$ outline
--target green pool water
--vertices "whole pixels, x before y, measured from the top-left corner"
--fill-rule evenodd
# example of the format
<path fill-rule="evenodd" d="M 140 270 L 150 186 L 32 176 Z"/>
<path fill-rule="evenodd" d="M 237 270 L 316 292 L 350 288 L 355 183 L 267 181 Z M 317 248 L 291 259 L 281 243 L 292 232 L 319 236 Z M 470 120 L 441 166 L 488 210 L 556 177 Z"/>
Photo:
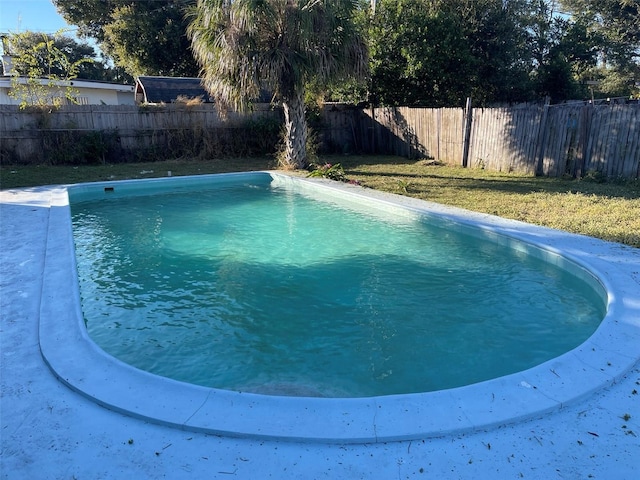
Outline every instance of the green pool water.
<path fill-rule="evenodd" d="M 606 313 L 602 296 L 583 277 L 526 252 L 531 248 L 508 248 L 466 226 L 382 204 L 365 204 L 254 178 L 249 180 L 176 191 L 138 191 L 134 196 L 105 194 L 93 200 L 70 199 L 83 314 L 90 337 L 109 354 L 140 369 L 182 381 L 224 389 L 282 395 L 356 397 L 432 391 L 470 384 L 530 368 L 576 347 L 592 334 Z"/>

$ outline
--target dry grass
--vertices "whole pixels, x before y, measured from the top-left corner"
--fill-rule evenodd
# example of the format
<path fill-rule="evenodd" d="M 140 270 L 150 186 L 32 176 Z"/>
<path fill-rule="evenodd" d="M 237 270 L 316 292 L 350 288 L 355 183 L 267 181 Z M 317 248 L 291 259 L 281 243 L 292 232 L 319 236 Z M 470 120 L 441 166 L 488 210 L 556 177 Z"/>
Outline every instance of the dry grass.
<path fill-rule="evenodd" d="M 413 161 L 396 157 L 378 158 L 379 163 L 372 163 L 368 157 L 346 157 L 340 159 L 348 177 L 369 187 L 508 218 L 640 247 L 640 180 L 598 183 L 593 181 L 539 177 L 435 165 L 422 161 Z"/>

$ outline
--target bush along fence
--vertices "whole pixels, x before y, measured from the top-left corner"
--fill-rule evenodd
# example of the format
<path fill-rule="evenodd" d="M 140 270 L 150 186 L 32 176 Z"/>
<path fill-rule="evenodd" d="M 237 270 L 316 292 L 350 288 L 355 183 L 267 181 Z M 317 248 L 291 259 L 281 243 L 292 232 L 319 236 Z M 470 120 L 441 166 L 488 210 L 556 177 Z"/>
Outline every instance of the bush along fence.
<path fill-rule="evenodd" d="M 172 104 L 155 106 L 128 106 L 74 105 L 57 108 L 21 110 L 11 105 L 0 106 L 0 163 L 5 164 L 76 164 L 109 163 L 184 158 L 240 157 L 276 153 L 282 120 L 280 112 L 260 104 L 250 115 L 242 115 L 232 112 L 222 116 L 212 104 L 185 105 Z"/>
<path fill-rule="evenodd" d="M 465 108 L 361 108 L 338 104 L 326 104 L 311 126 L 318 138 L 318 152 L 323 153 L 391 154 L 414 158 L 430 158 L 439 163 L 491 170 L 554 176 L 582 177 L 594 173 L 607 177 L 634 179 L 640 177 L 640 104 L 594 104 L 527 105 L 499 108 L 474 108 L 468 100 Z M 271 154 L 276 151 L 282 120 L 282 112 L 260 104 L 251 114 L 243 115 L 232 112 L 223 117 L 212 104 L 183 105 L 171 104 L 158 106 L 69 106 L 46 110 L 20 110 L 15 106 L 0 106 L 0 162 L 4 164 L 27 163 L 71 164 L 155 160 L 173 158 L 206 158 Z"/>

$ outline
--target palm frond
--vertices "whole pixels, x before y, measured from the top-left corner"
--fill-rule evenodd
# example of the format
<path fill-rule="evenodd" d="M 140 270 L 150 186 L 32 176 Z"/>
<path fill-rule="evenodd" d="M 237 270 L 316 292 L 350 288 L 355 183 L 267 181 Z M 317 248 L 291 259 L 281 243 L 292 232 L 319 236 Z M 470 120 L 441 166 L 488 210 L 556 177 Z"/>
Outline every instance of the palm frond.
<path fill-rule="evenodd" d="M 352 0 L 234 0 L 198 0 L 189 29 L 195 56 L 201 66 L 205 86 L 227 104 L 241 108 L 258 95 L 262 86 L 266 86 L 280 97 L 290 95 L 312 78 L 324 81 L 345 75 L 363 76 L 366 71 L 366 47 L 364 41 L 358 34 L 351 20 L 351 15 L 356 3 Z"/>

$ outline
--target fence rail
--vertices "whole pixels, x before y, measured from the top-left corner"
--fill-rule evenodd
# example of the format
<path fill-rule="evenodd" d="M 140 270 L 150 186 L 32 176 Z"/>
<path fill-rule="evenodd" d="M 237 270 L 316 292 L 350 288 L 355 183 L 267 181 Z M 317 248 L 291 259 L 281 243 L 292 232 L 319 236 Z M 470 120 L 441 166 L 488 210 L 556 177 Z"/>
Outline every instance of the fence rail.
<path fill-rule="evenodd" d="M 359 108 L 342 105 L 326 105 L 314 127 L 319 137 L 321 151 L 331 153 L 393 154 L 413 158 L 429 157 L 446 164 L 551 176 L 584 176 L 587 172 L 595 171 L 610 177 L 640 178 L 640 103 L 605 105 L 577 104 L 547 105 L 528 105 L 499 108 Z M 32 163 L 46 160 L 46 140 L 56 133 L 106 131 L 115 133 L 124 152 L 156 145 L 166 145 L 177 131 L 191 132 L 192 146 L 198 145 L 197 138 L 214 133 L 220 137 L 230 137 L 249 120 L 280 120 L 281 113 L 262 104 L 248 116 L 232 112 L 223 118 L 212 104 L 186 106 L 173 104 L 159 107 L 113 106 L 67 106 L 51 111 L 23 111 L 14 106 L 0 106 L 0 162 Z"/>

